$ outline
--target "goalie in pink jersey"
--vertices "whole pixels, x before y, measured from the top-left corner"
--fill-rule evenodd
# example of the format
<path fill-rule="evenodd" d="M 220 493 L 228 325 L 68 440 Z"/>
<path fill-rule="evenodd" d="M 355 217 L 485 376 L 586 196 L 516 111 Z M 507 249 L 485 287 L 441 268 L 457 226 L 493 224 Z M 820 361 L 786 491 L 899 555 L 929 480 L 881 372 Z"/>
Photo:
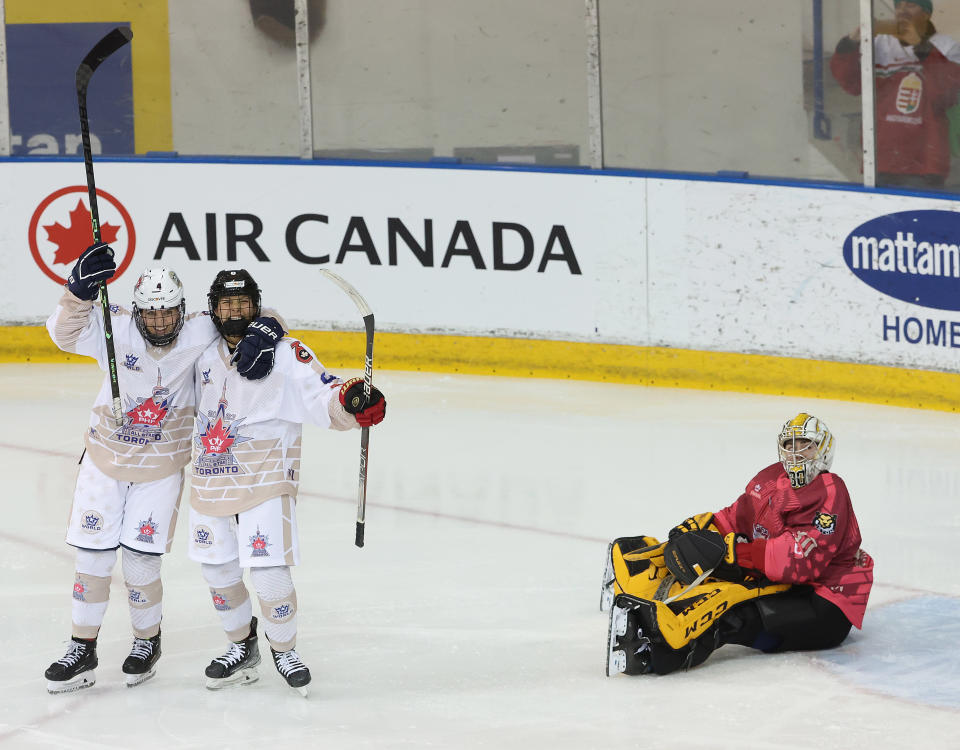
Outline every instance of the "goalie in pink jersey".
<path fill-rule="evenodd" d="M 606 674 L 664 674 L 702 664 L 716 648 L 732 642 L 766 652 L 828 649 L 842 644 L 853 625 L 860 629 L 873 579 L 873 559 L 860 547 L 861 535 L 846 487 L 839 475 L 830 472 L 836 442 L 822 420 L 803 412 L 784 424 L 777 440 L 780 461 L 758 472 L 735 502 L 719 511 L 692 516 L 671 530 L 665 544 L 651 536 L 623 537 L 608 545 L 600 609 L 610 609 Z"/>

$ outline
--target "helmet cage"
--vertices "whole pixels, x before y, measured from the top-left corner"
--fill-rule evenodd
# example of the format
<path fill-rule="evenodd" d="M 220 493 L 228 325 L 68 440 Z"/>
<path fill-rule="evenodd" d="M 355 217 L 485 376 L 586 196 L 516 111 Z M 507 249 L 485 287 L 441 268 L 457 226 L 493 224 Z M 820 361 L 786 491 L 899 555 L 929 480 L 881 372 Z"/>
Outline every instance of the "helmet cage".
<path fill-rule="evenodd" d="M 808 485 L 823 472 L 829 471 L 834 456 L 835 440 L 824 423 L 812 415 L 801 413 L 784 424 L 778 437 L 777 447 L 779 459 L 791 481 L 791 486 L 795 489 Z"/>
<path fill-rule="evenodd" d="M 135 285 L 132 304 L 134 321 L 140 334 L 152 345 L 161 347 L 169 344 L 175 340 L 182 329 L 185 318 L 185 302 L 182 284 L 175 272 L 164 267 L 151 267 L 144 270 Z M 143 310 L 177 310 L 177 319 L 172 330 L 163 334 L 157 334 L 149 330 L 142 314 Z"/>

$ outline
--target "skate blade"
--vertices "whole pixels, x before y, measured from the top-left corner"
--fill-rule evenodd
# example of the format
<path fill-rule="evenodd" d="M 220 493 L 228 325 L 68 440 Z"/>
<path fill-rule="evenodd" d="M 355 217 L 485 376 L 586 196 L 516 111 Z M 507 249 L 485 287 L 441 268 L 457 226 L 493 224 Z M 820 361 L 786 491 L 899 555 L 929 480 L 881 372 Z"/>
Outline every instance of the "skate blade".
<path fill-rule="evenodd" d="M 298 687 L 291 688 L 305 698 L 309 697 L 308 696 L 308 686 L 302 686 Z"/>
<path fill-rule="evenodd" d="M 47 690 L 49 694 L 59 694 L 73 692 L 91 687 L 96 683 L 95 671 L 91 670 L 80 675 L 71 680 L 65 681 L 47 681 Z"/>
<path fill-rule="evenodd" d="M 126 674 L 126 685 L 128 688 L 135 687 L 145 682 L 155 676 L 156 671 L 153 667 L 148 671 L 141 674 Z"/>
<path fill-rule="evenodd" d="M 252 683 L 258 681 L 260 677 L 257 668 L 249 668 L 240 671 L 228 678 L 207 678 L 206 687 L 210 690 L 216 690 L 236 686 L 240 686 Z"/>
<path fill-rule="evenodd" d="M 600 605 L 600 611 L 604 612 L 609 610 L 613 603 L 614 597 L 614 587 L 615 577 L 612 559 L 612 554 L 613 542 L 608 544 L 603 572 Z"/>
<path fill-rule="evenodd" d="M 626 665 L 626 654 L 618 648 L 617 637 L 625 635 L 627 626 L 627 610 L 613 605 L 610 611 L 607 646 L 606 673 L 607 677 L 624 672 Z"/>

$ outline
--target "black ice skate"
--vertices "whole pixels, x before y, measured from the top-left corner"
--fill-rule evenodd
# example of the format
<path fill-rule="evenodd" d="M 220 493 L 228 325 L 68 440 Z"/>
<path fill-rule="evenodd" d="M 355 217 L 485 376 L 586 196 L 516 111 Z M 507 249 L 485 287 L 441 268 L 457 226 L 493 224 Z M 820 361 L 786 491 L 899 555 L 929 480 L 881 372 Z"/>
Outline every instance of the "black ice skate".
<path fill-rule="evenodd" d="M 607 677 L 617 673 L 634 674 L 645 674 L 651 672 L 651 640 L 644 635 L 641 619 L 639 600 L 629 596 L 621 594 L 614 599 L 610 615 L 606 669 Z"/>
<path fill-rule="evenodd" d="M 45 672 L 48 693 L 55 694 L 69 692 L 91 687 L 95 684 L 95 669 L 98 665 L 96 650 L 96 639 L 86 640 L 72 637 L 65 655 L 49 666 Z"/>
<path fill-rule="evenodd" d="M 154 676 L 156 672 L 155 665 L 161 654 L 160 641 L 160 632 L 156 636 L 146 639 L 135 637 L 130 653 L 122 665 L 122 671 L 126 676 L 126 683 L 128 687 L 133 687 L 142 683 Z"/>
<path fill-rule="evenodd" d="M 294 649 L 278 652 L 271 648 L 275 666 L 277 670 L 291 688 L 296 689 L 302 696 L 307 697 L 307 686 L 311 680 L 311 673 Z"/>
<path fill-rule="evenodd" d="M 245 684 L 252 683 L 260 678 L 256 668 L 260 661 L 257 633 L 257 617 L 252 617 L 249 635 L 240 642 L 232 642 L 226 654 L 213 660 L 205 671 L 207 679 L 206 688 L 213 690 L 219 689 L 237 684 Z"/>

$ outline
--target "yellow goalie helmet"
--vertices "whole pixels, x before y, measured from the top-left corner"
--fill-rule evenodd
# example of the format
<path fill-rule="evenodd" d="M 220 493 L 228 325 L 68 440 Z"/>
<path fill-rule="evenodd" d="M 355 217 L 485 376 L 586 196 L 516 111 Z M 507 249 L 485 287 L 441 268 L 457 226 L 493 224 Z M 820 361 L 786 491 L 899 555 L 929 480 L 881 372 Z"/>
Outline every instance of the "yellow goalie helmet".
<path fill-rule="evenodd" d="M 808 485 L 821 473 L 829 470 L 832 464 L 835 447 L 835 440 L 827 427 L 821 420 L 807 413 L 801 413 L 783 425 L 778 438 L 778 454 L 781 462 L 795 489 Z"/>

